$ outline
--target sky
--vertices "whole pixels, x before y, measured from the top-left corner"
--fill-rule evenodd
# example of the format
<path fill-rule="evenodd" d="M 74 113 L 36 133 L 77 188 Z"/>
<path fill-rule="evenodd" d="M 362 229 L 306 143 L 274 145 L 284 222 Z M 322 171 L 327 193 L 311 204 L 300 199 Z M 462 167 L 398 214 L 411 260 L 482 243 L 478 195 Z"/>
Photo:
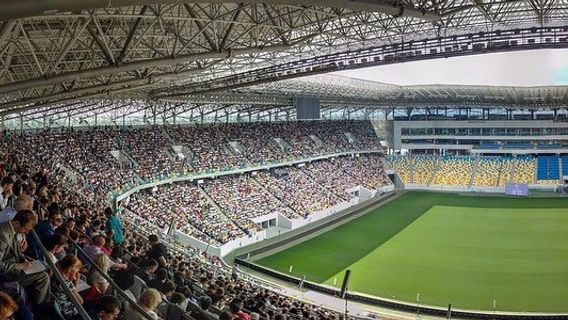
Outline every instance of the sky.
<path fill-rule="evenodd" d="M 410 62 L 353 70 L 341 71 L 334 74 L 362 79 L 401 85 L 429 85 L 433 84 L 452 85 L 479 85 L 502 86 L 539 86 L 568 85 L 568 49 L 556 49 L 552 50 L 536 50 L 487 54 Z"/>

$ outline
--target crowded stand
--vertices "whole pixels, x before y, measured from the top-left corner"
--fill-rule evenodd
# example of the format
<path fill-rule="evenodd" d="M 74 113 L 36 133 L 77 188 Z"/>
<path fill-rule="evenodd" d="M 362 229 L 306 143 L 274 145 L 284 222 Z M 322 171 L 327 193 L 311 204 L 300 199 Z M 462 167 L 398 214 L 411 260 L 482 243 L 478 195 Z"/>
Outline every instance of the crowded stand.
<path fill-rule="evenodd" d="M 213 126 L 197 126 L 193 128 L 181 127 L 167 127 L 165 129 L 173 140 L 174 145 L 185 146 L 189 148 L 190 154 L 184 155 L 186 156 L 196 172 L 218 171 L 235 169 L 250 166 L 250 162 L 240 153 L 235 151 L 231 151 L 227 135 L 228 125 L 215 125 Z"/>
<path fill-rule="evenodd" d="M 260 231 L 259 227 L 250 220 L 273 212 L 277 212 L 289 218 L 298 218 L 300 215 L 284 204 L 273 195 L 268 192 L 257 182 L 248 175 L 241 175 L 237 176 L 227 176 L 209 181 L 203 185 L 203 188 L 211 198 L 231 220 L 250 234 L 255 231 Z"/>
<path fill-rule="evenodd" d="M 458 157 L 446 156 L 441 158 L 440 166 L 436 172 L 431 184 L 437 185 L 460 186 L 468 186 L 472 177 L 475 158 L 471 157 Z"/>
<path fill-rule="evenodd" d="M 336 163 L 338 168 L 343 171 L 354 177 L 355 181 L 360 185 L 372 190 L 376 190 L 388 184 L 392 184 L 386 174 L 384 159 L 381 155 L 373 154 L 360 154 L 353 157 L 348 157 L 338 158 L 341 160 Z"/>
<path fill-rule="evenodd" d="M 361 185 L 375 190 L 389 184 L 384 170 L 381 155 L 362 155 L 357 157 L 339 157 L 330 164 L 328 159 L 314 162 L 307 173 L 304 168 L 292 167 L 282 169 L 250 175 L 231 176 L 213 180 L 205 179 L 198 185 L 191 183 L 183 183 L 169 184 L 153 187 L 131 195 L 127 206 L 129 210 L 140 218 L 150 221 L 164 232 L 170 227 L 171 220 L 176 222 L 174 228 L 207 243 L 219 245 L 244 236 L 241 226 L 248 230 L 258 229 L 250 219 L 277 212 L 291 218 L 305 217 L 312 213 L 329 208 L 343 201 L 335 194 L 312 178 L 309 174 L 315 174 L 317 165 L 321 173 L 332 164 L 338 189 L 343 184 Z M 205 191 L 210 197 L 210 201 L 205 195 Z"/>
<path fill-rule="evenodd" d="M 128 186 L 133 186 L 145 181 L 177 175 L 235 169 L 282 161 L 340 152 L 368 150 L 376 150 L 380 148 L 371 124 L 367 121 L 350 121 L 314 122 L 307 122 L 204 125 L 185 127 L 167 127 L 125 128 L 107 127 L 79 130 L 65 128 L 41 131 L 25 132 L 21 143 L 31 150 L 60 150 L 49 161 L 71 169 L 77 174 L 78 186 L 86 193 L 102 198 L 110 191 L 116 191 Z M 172 149 L 177 145 L 188 151 L 185 158 L 180 157 Z"/>
<path fill-rule="evenodd" d="M 189 235 L 195 236 L 202 241 L 216 245 L 222 244 L 244 235 L 243 231 L 229 219 L 220 212 L 219 208 L 209 201 L 204 195 L 202 190 L 197 186 L 191 183 L 177 183 L 164 185 L 150 189 L 147 189 L 142 192 L 135 194 L 131 197 L 130 207 L 136 212 L 159 212 L 161 217 L 167 221 L 175 221 L 177 226 L 175 228 Z M 195 232 L 199 230 L 202 232 Z M 188 221 L 189 225 L 185 222 Z"/>
<path fill-rule="evenodd" d="M 149 222 L 158 227 L 163 233 L 167 232 L 170 228 L 174 228 L 194 237 L 207 242 L 210 240 L 208 236 L 200 231 L 202 229 L 197 229 L 189 223 L 189 216 L 184 212 L 177 210 L 173 210 L 169 203 L 164 202 L 161 196 L 162 192 L 150 189 L 146 189 L 138 193 L 132 195 L 126 206 L 131 212 L 140 218 Z"/>
<path fill-rule="evenodd" d="M 165 131 L 159 127 L 153 127 L 142 130 L 128 129 L 119 131 L 118 140 L 120 150 L 127 152 L 133 159 L 136 163 L 136 167 L 135 172 L 140 178 L 147 181 L 159 177 L 168 176 L 175 173 L 184 173 L 187 169 L 183 160 L 171 154 L 172 147 L 172 143 L 166 135 Z"/>
<path fill-rule="evenodd" d="M 322 186 L 317 183 L 302 172 L 302 169 L 295 167 L 288 167 L 286 176 L 279 176 L 266 172 L 261 172 L 254 177 L 260 183 L 271 193 L 298 213 L 304 216 L 308 216 L 309 214 L 335 205 L 341 201 L 338 197 Z"/>
<path fill-rule="evenodd" d="M 242 279 L 231 277 L 230 272 L 222 267 L 220 260 L 186 246 L 170 247 L 174 241 L 161 239 L 155 234 L 163 234 L 154 223 L 141 221 L 126 208 L 119 218 L 111 209 L 105 209 L 103 202 L 78 192 L 61 171 L 49 169 L 60 150 L 42 148 L 43 153 L 26 153 L 15 144 L 22 141 L 6 135 L 2 142 L 2 210 L 0 227 L 0 259 L 1 263 L 0 304 L 6 318 L 35 319 L 81 319 L 84 311 L 94 319 L 115 319 L 122 313 L 125 320 L 167 318 L 171 307 L 175 304 L 190 319 L 231 319 L 235 315 L 262 317 L 266 319 L 302 318 L 313 319 L 339 319 L 337 314 L 309 304 L 286 297 Z M 24 262 L 23 254 L 31 255 L 35 233 L 45 250 L 45 258 L 48 262 L 48 270 L 26 275 L 20 271 L 32 268 L 33 262 Z"/>
<path fill-rule="evenodd" d="M 317 161 L 306 164 L 304 168 L 305 173 L 319 184 L 328 189 L 338 197 L 345 201 L 350 199 L 346 192 L 347 189 L 357 186 L 358 184 L 354 177 L 339 168 L 341 159 L 331 159 L 328 161 Z"/>

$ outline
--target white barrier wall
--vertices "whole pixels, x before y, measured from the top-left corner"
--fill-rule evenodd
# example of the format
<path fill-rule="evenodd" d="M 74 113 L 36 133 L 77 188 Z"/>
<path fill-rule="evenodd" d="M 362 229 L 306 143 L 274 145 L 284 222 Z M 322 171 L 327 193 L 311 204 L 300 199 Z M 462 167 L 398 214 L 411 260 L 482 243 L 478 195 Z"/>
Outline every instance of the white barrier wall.
<path fill-rule="evenodd" d="M 204 242 L 193 237 L 189 236 L 181 231 L 175 230 L 173 234 L 174 238 L 175 238 L 181 242 L 186 243 L 198 249 L 207 253 L 207 254 L 219 256 L 221 255 L 221 248 L 214 246 L 208 244 Z"/>
<path fill-rule="evenodd" d="M 249 236 L 242 237 L 228 242 L 220 247 L 220 255 L 221 257 L 225 256 L 234 250 L 243 246 L 249 245 L 266 239 L 266 232 L 267 231 L 263 230 Z"/>

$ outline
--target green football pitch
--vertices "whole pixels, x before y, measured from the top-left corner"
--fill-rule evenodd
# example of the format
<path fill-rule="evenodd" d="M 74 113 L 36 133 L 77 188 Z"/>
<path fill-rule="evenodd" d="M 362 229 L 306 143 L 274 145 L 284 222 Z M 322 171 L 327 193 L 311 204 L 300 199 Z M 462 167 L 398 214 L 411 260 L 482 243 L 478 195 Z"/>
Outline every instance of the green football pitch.
<path fill-rule="evenodd" d="M 514 198 L 490 196 L 463 196 L 443 193 L 409 192 L 363 216 L 297 245 L 256 261 L 260 265 L 288 274 L 290 266 L 294 266 L 291 275 L 319 283 L 340 286 L 346 269 L 352 269 L 352 275 L 349 288 L 352 291 L 414 303 L 420 293 L 420 303 L 443 307 L 451 303 L 455 308 L 477 310 L 492 310 L 494 299 L 498 311 L 553 312 L 568 312 L 568 200 L 560 198 Z"/>

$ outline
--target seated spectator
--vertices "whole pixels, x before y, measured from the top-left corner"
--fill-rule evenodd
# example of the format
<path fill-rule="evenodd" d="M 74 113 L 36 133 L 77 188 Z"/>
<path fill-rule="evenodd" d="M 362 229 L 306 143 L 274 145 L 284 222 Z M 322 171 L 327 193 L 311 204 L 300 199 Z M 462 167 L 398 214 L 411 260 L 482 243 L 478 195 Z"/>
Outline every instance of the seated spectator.
<path fill-rule="evenodd" d="M 59 259 L 61 254 L 65 254 L 65 247 L 67 246 L 68 238 L 61 234 L 57 233 L 47 238 L 44 242 L 44 246 L 48 254 L 44 259 L 49 258 L 55 264 Z"/>
<path fill-rule="evenodd" d="M 64 284 L 57 281 L 53 281 L 53 293 L 55 301 L 65 319 L 82 319 L 77 310 L 66 294 L 63 285 L 67 286 L 71 291 L 76 300 L 81 304 L 83 304 L 83 299 L 75 288 L 80 278 L 80 274 L 79 273 L 83 266 L 80 260 L 75 255 L 68 255 L 56 264 L 65 282 Z"/>
<path fill-rule="evenodd" d="M 185 295 L 179 292 L 174 292 L 171 296 L 170 300 L 169 301 L 173 304 L 179 307 L 183 310 L 186 310 L 187 305 L 187 301 L 188 301 Z"/>
<path fill-rule="evenodd" d="M 71 231 L 75 230 L 76 224 L 76 219 L 72 218 L 68 218 L 65 223 L 65 224 Z"/>
<path fill-rule="evenodd" d="M 243 306 L 243 302 L 240 298 L 235 298 L 230 304 L 230 310 L 233 315 L 240 320 L 252 320 L 249 314 L 246 313 L 242 311 Z"/>
<path fill-rule="evenodd" d="M 116 298 L 110 295 L 100 296 L 95 305 L 95 314 L 92 320 L 115 320 L 119 318 L 120 312 L 120 305 L 121 307 L 120 301 Z"/>
<path fill-rule="evenodd" d="M 17 235 L 26 235 L 37 223 L 37 217 L 31 210 L 20 210 L 12 220 L 0 224 L 0 281 L 16 281 L 23 287 L 27 289 L 28 296 L 32 297 L 35 304 L 40 304 L 46 301 L 49 294 L 49 286 L 50 284 L 49 277 L 46 272 L 42 272 L 26 275 L 23 271 L 28 270 L 33 267 L 33 262 L 29 262 L 22 253 L 20 244 L 18 244 Z"/>
<path fill-rule="evenodd" d="M 212 304 L 212 300 L 210 297 L 204 296 L 200 298 L 199 302 L 199 306 L 200 308 L 191 313 L 192 317 L 197 320 L 216 320 L 217 316 L 209 311 L 209 307 L 210 308 Z"/>
<path fill-rule="evenodd" d="M 230 320 L 237 319 L 234 315 L 234 314 L 228 311 L 225 311 L 220 314 L 219 315 L 219 320 Z"/>
<path fill-rule="evenodd" d="M 161 287 L 160 291 L 162 298 L 163 301 L 167 301 L 169 302 L 172 296 L 176 289 L 176 286 L 173 281 L 165 281 Z"/>
<path fill-rule="evenodd" d="M 168 279 L 168 273 L 167 269 L 163 268 L 159 269 L 155 272 L 155 277 L 148 283 L 147 283 L 149 287 L 153 288 L 159 291 L 161 291 L 163 286 Z"/>
<path fill-rule="evenodd" d="M 12 220 L 15 215 L 16 215 L 17 211 L 24 210 L 32 210 L 33 206 L 33 199 L 29 196 L 23 193 L 15 202 L 13 207 L 9 206 L 5 207 L 0 213 L 0 223 L 7 221 Z"/>
<path fill-rule="evenodd" d="M 47 237 L 52 235 L 55 233 L 55 229 L 62 225 L 63 217 L 60 212 L 56 210 L 49 211 L 48 219 L 40 221 L 36 227 L 36 231 L 41 240 L 44 241 Z"/>
<path fill-rule="evenodd" d="M 1 185 L 2 191 L 0 194 L 0 209 L 4 209 L 9 205 L 9 201 L 12 197 L 13 192 L 12 187 L 13 189 L 14 181 L 9 177 L 4 177 L 1 182 Z"/>
<path fill-rule="evenodd" d="M 149 259 L 144 262 L 142 267 L 138 268 L 135 272 L 135 275 L 142 279 L 146 284 L 149 284 L 152 279 L 154 278 L 154 274 L 156 271 L 158 267 L 158 262 L 153 259 Z"/>
<path fill-rule="evenodd" d="M 156 290 L 151 288 L 143 291 L 136 304 L 138 306 L 154 319 L 158 319 L 158 314 L 157 316 L 156 310 L 159 305 L 162 301 L 161 294 Z M 130 306 L 125 313 L 125 320 L 146 320 L 146 317 L 135 308 L 134 306 Z"/>
<path fill-rule="evenodd" d="M 156 260 L 162 268 L 166 268 L 167 266 L 167 248 L 164 244 L 160 243 L 158 236 L 154 234 L 153 234 L 148 237 L 151 246 L 151 250 L 148 253 L 148 258 Z"/>
<path fill-rule="evenodd" d="M 110 268 L 110 258 L 105 255 L 101 253 L 95 256 L 93 260 L 94 265 L 90 269 L 87 278 L 88 281 L 96 290 L 97 295 L 102 295 L 106 294 L 109 288 L 109 282 L 103 276 L 95 267 L 95 265 L 106 275 L 108 276 L 108 271 Z"/>
<path fill-rule="evenodd" d="M 0 292 L 0 320 L 7 320 L 14 319 L 15 314 L 18 310 L 18 306 L 16 302 L 7 294 L 3 292 Z"/>
<path fill-rule="evenodd" d="M 106 243 L 106 240 L 104 236 L 100 235 L 97 235 L 92 238 L 92 241 L 90 245 L 88 245 L 83 249 L 85 253 L 92 260 L 94 260 L 95 256 L 99 254 L 104 254 L 103 249 Z"/>
<path fill-rule="evenodd" d="M 83 249 L 89 258 L 92 260 L 98 255 L 101 254 L 108 256 L 105 249 L 106 240 L 104 236 L 100 235 L 96 235 L 93 239 L 91 244 L 87 246 Z M 127 267 L 127 265 L 123 263 L 118 263 L 110 260 L 110 268 L 114 270 L 125 270 Z"/>
<path fill-rule="evenodd" d="M 49 213 L 48 219 L 40 221 L 35 228 L 37 234 L 41 242 L 45 242 L 47 238 L 55 234 L 55 229 L 62 225 L 63 217 L 59 212 L 54 211 Z M 29 244 L 29 249 L 26 253 L 35 259 L 41 259 L 42 255 L 41 251 L 40 246 L 32 235 L 27 235 L 27 241 Z"/>

